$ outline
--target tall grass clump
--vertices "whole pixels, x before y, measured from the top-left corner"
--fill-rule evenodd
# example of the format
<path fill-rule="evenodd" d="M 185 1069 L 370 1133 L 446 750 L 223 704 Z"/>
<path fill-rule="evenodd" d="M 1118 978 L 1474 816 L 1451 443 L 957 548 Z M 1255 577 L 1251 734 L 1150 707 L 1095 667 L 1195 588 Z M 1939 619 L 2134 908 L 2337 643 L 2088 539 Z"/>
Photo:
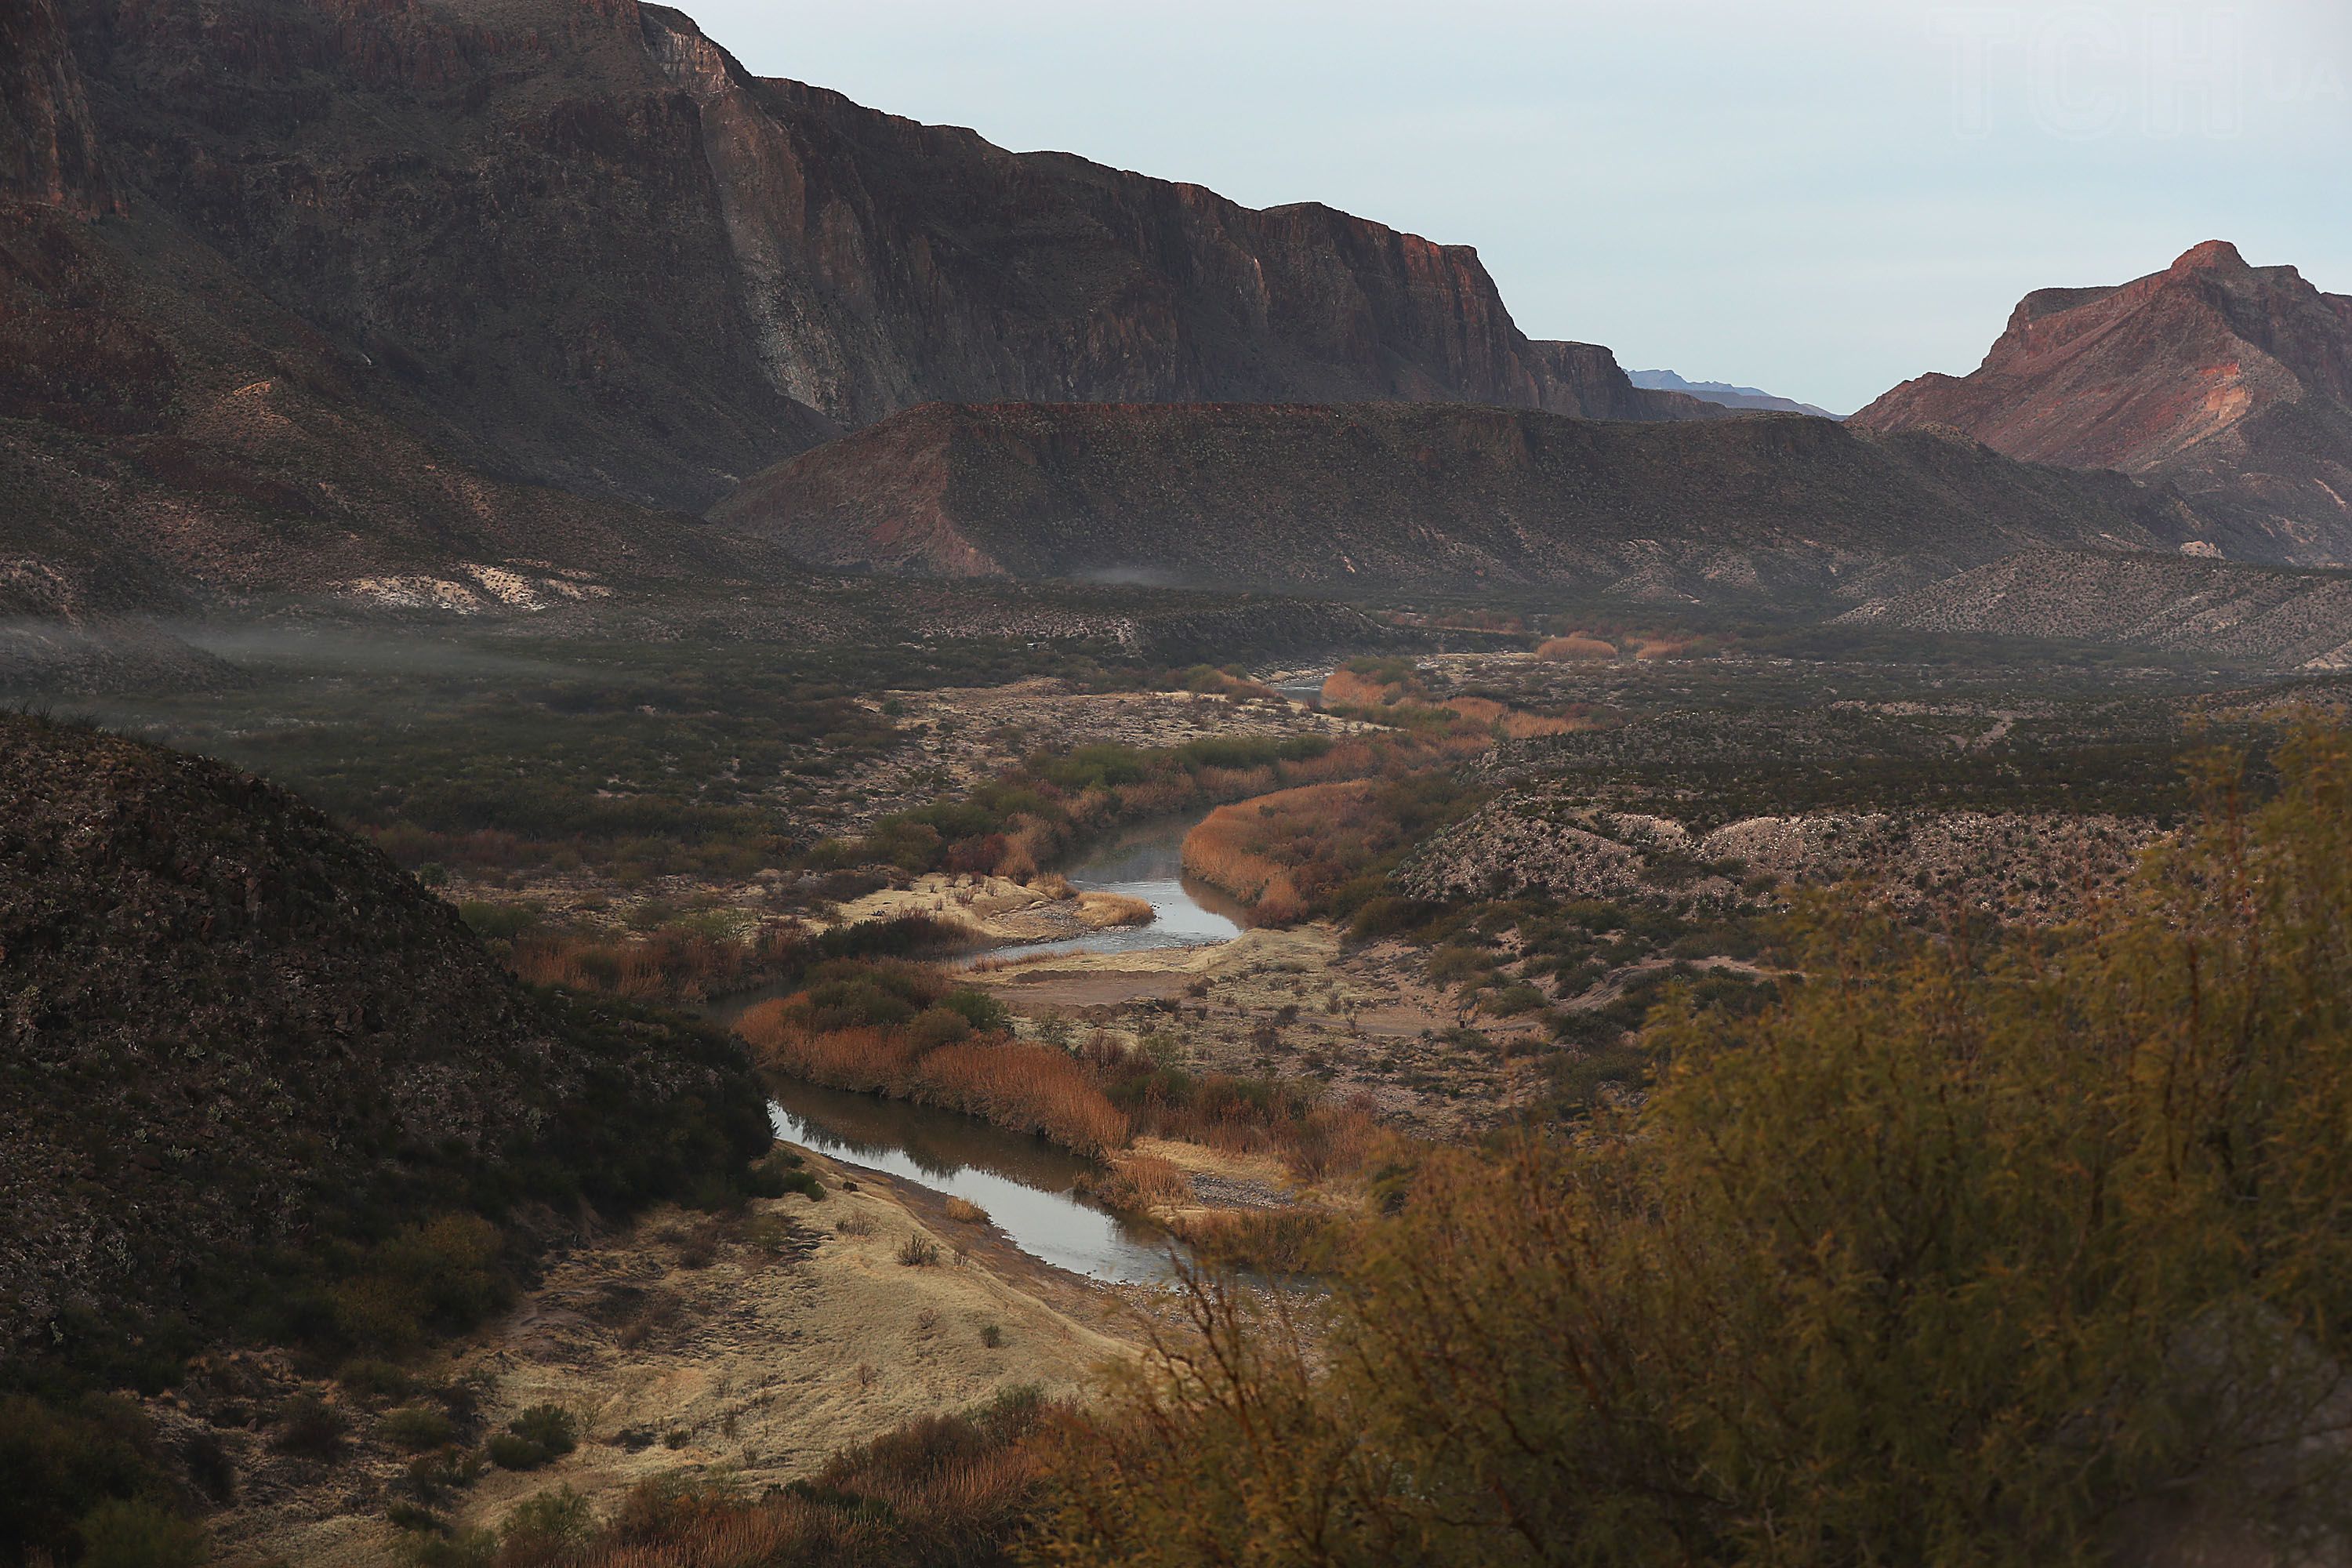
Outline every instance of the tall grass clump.
<path fill-rule="evenodd" d="M 802 993 L 752 1008 L 737 1023 L 737 1031 L 766 1066 L 829 1087 L 877 1093 L 952 1110 L 1094 1156 L 1124 1143 L 1128 1120 L 1096 1086 L 1086 1066 L 1059 1049 L 1013 1037 L 1003 1005 L 975 989 L 958 987 L 942 973 L 901 962 L 845 961 L 817 967 Z"/>
<path fill-rule="evenodd" d="M 1664 1069 L 1642 1106 L 1599 1115 L 1575 1142 L 1423 1154 L 1358 1232 L 1320 1305 L 1190 1282 L 1187 1315 L 1067 1447 L 1047 1562 L 1153 1565 L 1245 1559 L 1259 1563 L 2085 1564 L 2123 1562 L 2325 1560 L 2352 1537 L 2343 1367 L 2352 1356 L 2352 752 L 2344 732 L 2311 731 L 2279 753 L 2280 798 L 2252 808 L 2227 766 L 2204 771 L 2202 817 L 2082 927 L 2000 941 L 1933 940 L 1849 906 L 1817 910 L 1801 983 L 1754 1016 L 1668 1009 L 1649 1031 Z"/>
<path fill-rule="evenodd" d="M 1415 841 L 1475 805 L 1475 793 L 1444 771 L 1304 786 L 1218 807 L 1187 835 L 1182 849 L 1184 869 L 1248 904 L 1254 921 L 1267 925 L 1285 924 L 1315 915 L 1347 915 L 1381 894 L 1386 874 Z"/>

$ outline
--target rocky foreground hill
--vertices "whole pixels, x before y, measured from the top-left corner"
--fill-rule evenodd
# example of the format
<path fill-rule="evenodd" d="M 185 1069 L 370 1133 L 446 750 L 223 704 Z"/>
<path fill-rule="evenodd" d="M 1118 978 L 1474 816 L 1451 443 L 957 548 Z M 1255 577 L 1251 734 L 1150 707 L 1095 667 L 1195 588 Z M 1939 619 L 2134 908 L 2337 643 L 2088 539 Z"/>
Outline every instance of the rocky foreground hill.
<path fill-rule="evenodd" d="M 1325 588 L 1566 586 L 1648 598 L 1720 599 L 1795 591 L 1856 597 L 1916 585 L 2026 547 L 2171 549 L 2206 526 L 2174 497 L 2115 475 L 2087 475 L 2014 462 L 1972 442 L 1924 434 L 1879 435 L 1811 418 L 1763 416 L 1698 425 L 1602 423 L 1525 411 L 1437 405 L 930 405 L 909 412 L 769 469 L 712 511 L 712 521 L 742 549 L 778 548 L 827 566 L 948 576 L 1136 579 L 1208 586 L 1275 584 Z"/>
<path fill-rule="evenodd" d="M 1854 416 L 1853 423 L 1875 430 L 1956 427 L 2017 458 L 2083 468 L 2112 468 L 2176 484 L 2217 526 L 2210 543 L 2232 558 L 2308 564 L 2352 564 L 2352 297 L 2322 293 L 2290 266 L 2252 268 L 2230 244 L 2210 241 L 2186 252 L 2168 269 L 2117 287 L 2049 289 L 2027 296 L 1979 369 L 1964 378 L 1933 374 L 1902 384 Z"/>
<path fill-rule="evenodd" d="M 349 1315 L 399 1309 L 335 1294 L 337 1274 L 363 1268 L 369 1248 L 441 1213 L 497 1215 L 517 1201 L 628 1203 L 718 1178 L 768 1142 L 761 1097 L 738 1051 L 714 1036 L 540 1000 L 517 986 L 446 904 L 282 791 L 217 764 L 98 732 L 21 716 L 0 716 L 0 1384 L 22 1384 L 50 1363 L 106 1383 L 131 1380 L 215 1333 L 363 1332 Z"/>

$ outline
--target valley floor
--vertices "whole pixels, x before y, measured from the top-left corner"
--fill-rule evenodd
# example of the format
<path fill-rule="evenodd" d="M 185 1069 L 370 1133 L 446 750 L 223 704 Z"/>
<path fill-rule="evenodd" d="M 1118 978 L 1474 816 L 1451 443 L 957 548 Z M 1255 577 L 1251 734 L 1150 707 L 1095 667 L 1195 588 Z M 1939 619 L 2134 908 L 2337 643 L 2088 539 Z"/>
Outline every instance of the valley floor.
<path fill-rule="evenodd" d="M 756 1202 L 739 1217 L 657 1210 L 620 1233 L 583 1240 L 498 1322 L 413 1371 L 418 1380 L 467 1390 L 488 1431 L 532 1405 L 557 1403 L 579 1419 L 580 1447 L 536 1471 L 488 1470 L 447 1511 L 456 1526 L 494 1528 L 521 1502 L 550 1489 L 571 1488 L 604 1515 L 638 1483 L 683 1470 L 730 1475 L 747 1496 L 816 1471 L 832 1454 L 927 1414 L 977 1405 L 1003 1389 L 1031 1384 L 1055 1397 L 1080 1392 L 1097 1367 L 1130 1354 L 1137 1321 L 1120 1294 L 1047 1267 L 976 1225 L 952 1221 L 932 1194 L 809 1155 L 826 1195 Z M 213 1523 L 224 1561 L 371 1567 L 397 1561 L 400 1535 L 385 1516 L 409 1457 L 381 1438 L 382 1413 L 353 1408 L 354 1449 L 334 1465 L 270 1452 L 257 1436 L 230 1428 L 224 1434 L 245 1476 L 242 1502 Z M 910 1236 L 936 1244 L 938 1262 L 908 1267 L 897 1255 Z"/>

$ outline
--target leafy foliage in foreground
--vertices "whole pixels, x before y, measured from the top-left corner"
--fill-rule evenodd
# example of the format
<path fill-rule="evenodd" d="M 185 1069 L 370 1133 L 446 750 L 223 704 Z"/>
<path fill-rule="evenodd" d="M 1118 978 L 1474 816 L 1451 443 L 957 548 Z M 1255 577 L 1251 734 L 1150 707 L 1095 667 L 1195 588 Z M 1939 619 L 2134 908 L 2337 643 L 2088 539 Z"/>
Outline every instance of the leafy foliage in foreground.
<path fill-rule="evenodd" d="M 1170 1335 L 1064 1458 L 1066 1491 L 1045 1557 L 1055 1563 L 2091 1563 L 2148 1543 L 2338 1531 L 2347 1453 L 2336 1426 L 2352 1277 L 2352 740 L 2315 731 L 2281 752 L 2281 797 L 2250 813 L 2226 769 L 2207 773 L 2202 818 L 2115 905 L 2075 931 L 1982 950 L 1914 937 L 1854 911 L 1822 916 L 1805 984 L 1759 1017 L 1664 1014 L 1650 1037 L 1670 1063 L 1644 1107 L 1569 1148 L 1527 1144 L 1501 1160 L 1432 1156 L 1346 1264 L 1325 1318 L 1308 1322 L 1202 1280 L 1190 1292 L 1192 1332 Z"/>

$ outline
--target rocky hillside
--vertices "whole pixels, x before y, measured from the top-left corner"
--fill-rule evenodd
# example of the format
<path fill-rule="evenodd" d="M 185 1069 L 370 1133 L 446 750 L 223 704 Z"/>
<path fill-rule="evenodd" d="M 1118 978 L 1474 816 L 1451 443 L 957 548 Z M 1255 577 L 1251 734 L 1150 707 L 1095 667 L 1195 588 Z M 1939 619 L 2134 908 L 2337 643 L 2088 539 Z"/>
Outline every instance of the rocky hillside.
<path fill-rule="evenodd" d="M 2195 247 L 2166 270 L 2118 287 L 2044 289 L 2024 299 L 1979 370 L 1963 378 L 1931 374 L 1899 386 L 1853 417 L 1871 430 L 1954 426 L 2015 458 L 2083 468 L 2105 468 L 2171 480 L 2216 522 L 2210 542 L 2232 557 L 2305 564 L 2352 564 L 2352 297 L 2322 293 L 2290 267 L 2252 268 L 2226 242 Z"/>
<path fill-rule="evenodd" d="M 1390 883 L 1407 896 L 1437 900 L 1494 897 L 1498 889 L 1536 889 L 1566 899 L 1644 900 L 1705 898 L 1764 908 L 1786 901 L 1790 885 L 1843 886 L 1906 916 L 1926 916 L 1957 906 L 1997 912 L 2004 919 L 2046 921 L 2079 917 L 2089 900 L 2114 893 L 2158 832 L 2147 819 L 2062 813 L 1905 810 L 1821 813 L 1748 817 L 1698 834 L 1673 818 L 1600 808 L 1573 789 L 1511 792 L 1428 841 L 1392 874 Z"/>
<path fill-rule="evenodd" d="M 1843 616 L 1841 624 L 1895 627 L 1918 631 L 2087 641 L 2138 647 L 2283 669 L 2337 670 L 2352 668 L 2352 575 L 2249 566 L 2196 558 L 2149 554 L 2120 556 L 2032 551 L 1901 595 L 1870 602 Z"/>
<path fill-rule="evenodd" d="M 456 915 L 384 858 L 277 789 L 215 764 L 90 731 L 0 716 L 0 1382 L 17 1382 L 30 1359 L 60 1358 L 89 1371 L 167 1352 L 185 1331 L 258 1325 L 282 1332 L 330 1311 L 322 1291 L 341 1259 L 440 1210 L 482 1212 L 522 1197 L 628 1202 L 716 1177 L 767 1142 L 761 1095 L 734 1048 L 714 1037 L 543 1003 L 520 990 Z"/>
<path fill-rule="evenodd" d="M 1475 255 L 1312 205 L 1254 212 L 1211 193 L 1053 154 L 1013 155 L 964 131 L 919 125 L 799 83 L 753 78 L 678 12 L 618 0 L 29 0 L 0 21 L 0 554 L 68 575 L 80 594 L 144 605 L 173 595 L 334 590 L 362 577 L 543 563 L 610 574 L 760 575 L 772 563 L 712 558 L 687 520 L 750 473 L 836 434 L 929 399 L 1420 399 L 1497 403 L 1612 417 L 1706 417 L 1708 405 L 1633 388 L 1604 348 L 1528 340 Z"/>
<path fill-rule="evenodd" d="M 2084 476 L 2016 463 L 1972 443 L 1919 435 L 1876 436 L 1816 419 L 1765 416 L 1691 426 L 1593 422 L 1528 412 L 1435 405 L 936 405 L 917 409 L 782 464 L 749 482 L 711 516 L 744 550 L 775 545 L 829 566 L 940 575 L 1132 579 L 1205 585 L 1571 587 L 1649 597 L 1721 597 L 1793 590 L 1859 596 L 1925 582 L 2032 544 L 2161 548 L 2200 525 L 2171 499 L 2116 476 Z"/>

